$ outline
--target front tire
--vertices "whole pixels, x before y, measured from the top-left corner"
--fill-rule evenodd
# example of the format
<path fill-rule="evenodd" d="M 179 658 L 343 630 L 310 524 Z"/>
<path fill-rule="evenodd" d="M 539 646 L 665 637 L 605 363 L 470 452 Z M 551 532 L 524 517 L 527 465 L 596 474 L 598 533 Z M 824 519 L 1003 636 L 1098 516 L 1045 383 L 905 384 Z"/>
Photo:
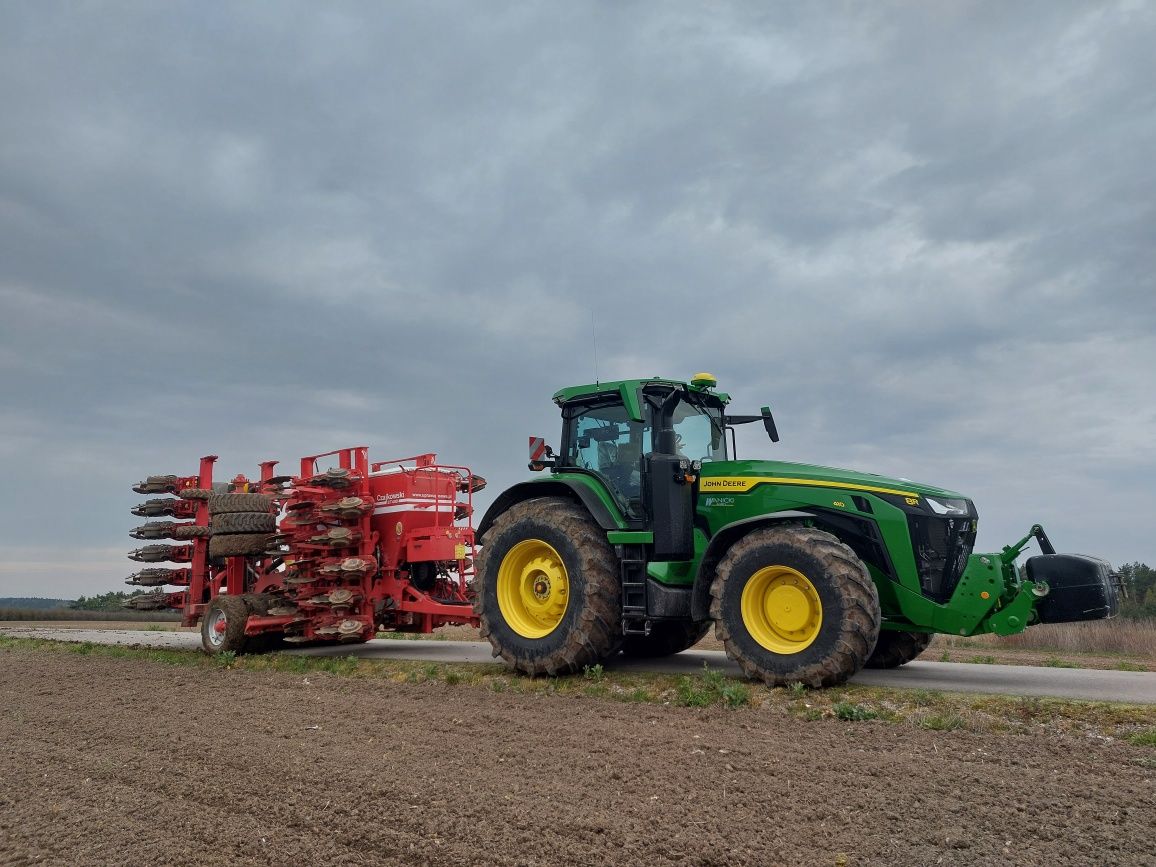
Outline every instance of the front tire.
<path fill-rule="evenodd" d="M 877 591 L 862 561 L 833 535 L 813 528 L 784 526 L 754 530 L 730 548 L 719 564 L 711 590 L 711 614 L 716 624 L 716 635 L 747 676 L 776 686 L 799 682 L 815 688 L 837 685 L 862 669 L 875 646 L 880 629 L 880 608 Z"/>
<path fill-rule="evenodd" d="M 563 498 L 541 498 L 518 503 L 497 518 L 484 537 L 478 563 L 474 610 L 480 619 L 481 634 L 490 641 L 494 653 L 518 671 L 531 675 L 572 673 L 608 659 L 619 648 L 621 608 L 617 560 L 605 534 L 582 507 Z"/>

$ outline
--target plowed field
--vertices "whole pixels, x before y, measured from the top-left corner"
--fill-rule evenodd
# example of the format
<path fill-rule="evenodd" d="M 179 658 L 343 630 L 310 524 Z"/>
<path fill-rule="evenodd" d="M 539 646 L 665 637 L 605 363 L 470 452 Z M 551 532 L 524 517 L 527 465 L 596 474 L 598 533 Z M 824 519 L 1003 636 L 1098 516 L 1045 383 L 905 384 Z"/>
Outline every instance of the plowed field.
<path fill-rule="evenodd" d="M 754 709 L 727 710 L 624 704 L 596 698 L 500 693 L 465 684 L 403 684 L 350 678 L 171 666 L 140 660 L 4 649 L 0 654 L 0 864 L 621 864 L 678 865 L 855 864 L 1150 864 L 1156 845 L 1156 777 L 1151 748 L 1073 736 L 992 735 L 914 730 L 882 722 L 804 721 Z"/>

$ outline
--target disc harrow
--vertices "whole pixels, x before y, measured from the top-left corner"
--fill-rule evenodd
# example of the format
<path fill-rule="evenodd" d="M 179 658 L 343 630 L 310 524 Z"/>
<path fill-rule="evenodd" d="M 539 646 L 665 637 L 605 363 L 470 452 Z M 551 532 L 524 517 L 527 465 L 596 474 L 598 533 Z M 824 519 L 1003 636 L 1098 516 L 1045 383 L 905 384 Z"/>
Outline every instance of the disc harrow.
<path fill-rule="evenodd" d="M 370 464 L 367 449 L 358 447 L 302 458 L 298 475 L 274 475 L 275 460 L 262 463 L 256 482 L 240 474 L 227 483 L 213 483 L 214 455 L 202 458 L 198 475 L 150 475 L 132 488 L 139 493 L 171 495 L 142 502 L 131 510 L 138 517 L 173 519 L 148 522 L 129 531 L 133 538 L 149 541 L 172 539 L 184 544 L 148 544 L 129 552 L 129 559 L 148 564 L 172 562 L 180 567 L 148 566 L 127 577 L 126 584 L 159 589 L 130 598 L 126 606 L 140 610 L 178 609 L 184 625 L 201 625 L 203 647 L 211 653 L 260 649 L 278 638 L 290 643 L 358 643 L 371 639 L 379 629 L 425 633 L 447 624 L 477 625 L 472 606 L 474 543 L 472 494 L 486 483 L 466 467 L 438 465 L 433 454 Z"/>

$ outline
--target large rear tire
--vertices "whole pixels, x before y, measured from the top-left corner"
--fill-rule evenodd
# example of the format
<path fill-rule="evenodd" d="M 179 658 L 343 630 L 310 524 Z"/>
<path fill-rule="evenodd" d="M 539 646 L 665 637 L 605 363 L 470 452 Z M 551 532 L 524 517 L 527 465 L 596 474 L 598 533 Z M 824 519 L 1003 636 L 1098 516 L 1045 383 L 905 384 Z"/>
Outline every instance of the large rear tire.
<path fill-rule="evenodd" d="M 930 645 L 933 635 L 929 633 L 903 632 L 884 630 L 880 634 L 875 648 L 866 663 L 866 668 L 887 669 L 899 667 L 916 658 Z"/>
<path fill-rule="evenodd" d="M 214 493 L 208 497 L 209 510 L 211 515 L 239 512 L 273 512 L 274 502 L 272 498 L 264 494 L 248 493 Z"/>
<path fill-rule="evenodd" d="M 211 519 L 211 526 L 214 534 L 264 533 L 270 534 L 276 531 L 276 516 L 268 512 L 225 512 L 214 514 Z"/>
<path fill-rule="evenodd" d="M 541 498 L 518 503 L 496 519 L 484 538 L 478 562 L 474 611 L 480 617 L 481 634 L 490 641 L 494 653 L 518 671 L 531 675 L 571 673 L 604 661 L 617 651 L 620 643 L 621 601 L 617 560 L 604 532 L 581 506 L 563 498 Z"/>
<path fill-rule="evenodd" d="M 799 682 L 815 688 L 836 685 L 862 669 L 875 646 L 880 629 L 880 607 L 876 588 L 861 560 L 833 535 L 813 528 L 782 526 L 754 530 L 731 547 L 719 564 L 711 590 L 711 614 L 716 623 L 716 633 L 730 657 L 736 661 L 747 676 L 776 686 Z"/>
<path fill-rule="evenodd" d="M 253 534 L 245 533 L 243 534 L 213 535 L 209 538 L 208 556 L 212 559 L 238 555 L 251 556 L 264 555 L 269 547 L 270 535 L 262 533 Z"/>
<path fill-rule="evenodd" d="M 625 656 L 641 658 L 655 658 L 674 655 L 695 645 L 709 632 L 712 625 L 710 621 L 697 622 L 689 620 L 657 621 L 652 624 L 650 634 L 646 636 L 634 635 L 627 635 L 622 644 L 622 652 Z"/>

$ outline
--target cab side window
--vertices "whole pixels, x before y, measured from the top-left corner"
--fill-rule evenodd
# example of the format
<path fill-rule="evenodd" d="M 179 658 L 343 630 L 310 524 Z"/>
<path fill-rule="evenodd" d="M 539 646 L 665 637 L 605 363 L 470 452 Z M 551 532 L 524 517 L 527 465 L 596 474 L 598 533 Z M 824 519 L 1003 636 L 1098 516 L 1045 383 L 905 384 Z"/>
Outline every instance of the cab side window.
<path fill-rule="evenodd" d="M 593 471 L 605 479 L 607 483 L 633 511 L 641 511 L 641 457 L 651 449 L 649 427 L 630 419 L 624 407 L 617 403 L 584 407 L 573 417 L 570 429 L 571 440 L 567 445 L 567 463 Z"/>

